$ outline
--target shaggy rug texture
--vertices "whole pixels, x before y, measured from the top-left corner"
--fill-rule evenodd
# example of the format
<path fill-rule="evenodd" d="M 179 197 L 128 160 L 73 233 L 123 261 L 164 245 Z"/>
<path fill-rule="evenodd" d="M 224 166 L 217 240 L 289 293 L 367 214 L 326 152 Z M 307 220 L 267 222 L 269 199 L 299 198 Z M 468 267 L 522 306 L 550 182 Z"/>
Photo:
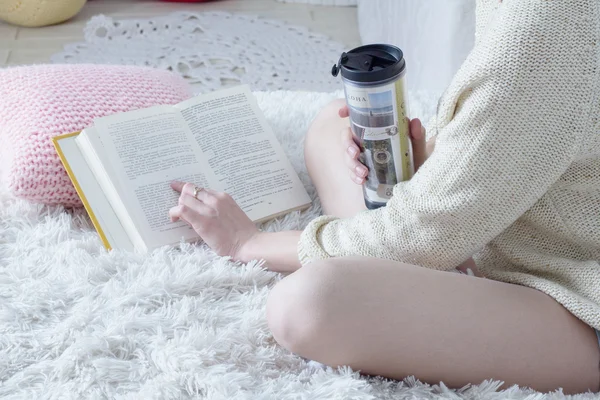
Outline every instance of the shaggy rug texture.
<path fill-rule="evenodd" d="M 170 399 L 193 398 L 220 399 L 554 399 L 565 398 L 559 393 L 545 395 L 517 388 L 499 391 L 500 382 L 485 382 L 453 392 L 443 385 L 429 386 L 410 378 L 400 382 L 364 377 L 347 368 L 329 369 L 291 354 L 278 346 L 269 332 L 265 319 L 265 304 L 270 289 L 281 277 L 262 268 L 258 262 L 242 265 L 218 257 L 203 245 L 188 245 L 175 249 L 164 248 L 144 256 L 115 251 L 109 253 L 104 250 L 84 211 L 34 205 L 10 197 L 0 191 L 0 397 L 8 399 Z M 314 199 L 314 190 L 308 180 L 302 160 L 302 137 L 318 110 L 336 95 L 330 94 L 277 92 L 256 94 L 261 106 Z M 316 200 L 314 206 L 303 214 L 294 213 L 265 225 L 266 230 L 299 229 L 321 212 Z M 412 96 L 413 115 L 429 116 L 435 102 L 425 96 Z M 577 396 L 579 400 L 596 398 L 592 394 Z"/>

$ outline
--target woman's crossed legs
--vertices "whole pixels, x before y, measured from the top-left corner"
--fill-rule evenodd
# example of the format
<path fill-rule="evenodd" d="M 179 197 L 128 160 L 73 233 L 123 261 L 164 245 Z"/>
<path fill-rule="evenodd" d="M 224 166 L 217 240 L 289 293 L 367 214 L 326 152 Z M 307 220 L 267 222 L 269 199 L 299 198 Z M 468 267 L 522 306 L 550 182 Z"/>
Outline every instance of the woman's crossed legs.
<path fill-rule="evenodd" d="M 530 288 L 446 272 L 436 271 L 396 262 L 362 257 L 348 257 L 315 262 L 287 277 L 273 290 L 268 303 L 269 324 L 277 341 L 291 351 L 304 357 L 332 366 L 348 365 L 364 373 L 398 379 L 413 375 L 424 382 L 435 383 L 442 381 L 451 387 L 461 387 L 470 383 L 476 384 L 486 379 L 502 380 L 507 385 L 528 386 L 540 391 L 550 391 L 561 387 L 568 393 L 598 391 L 600 384 L 600 351 L 595 331 L 575 317 L 549 296 Z M 361 189 L 348 178 L 340 142 L 340 132 L 348 123 L 337 116 L 337 111 L 343 103 L 332 103 L 315 121 L 306 139 L 306 161 L 326 214 L 349 217 L 365 209 Z"/>

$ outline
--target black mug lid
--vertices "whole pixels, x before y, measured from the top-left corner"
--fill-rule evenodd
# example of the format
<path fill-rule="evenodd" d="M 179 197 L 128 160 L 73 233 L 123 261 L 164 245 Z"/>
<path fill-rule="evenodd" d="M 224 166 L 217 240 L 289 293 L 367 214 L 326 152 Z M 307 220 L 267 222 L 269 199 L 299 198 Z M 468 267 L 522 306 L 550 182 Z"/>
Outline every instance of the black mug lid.
<path fill-rule="evenodd" d="M 343 53 L 340 58 L 337 65 L 334 65 L 332 69 L 332 75 L 336 76 L 341 72 L 343 78 L 351 81 L 363 83 L 370 83 L 384 81 L 392 78 L 404 72 L 406 64 L 402 51 L 396 46 L 384 44 L 371 44 L 356 48 L 348 52 Z"/>

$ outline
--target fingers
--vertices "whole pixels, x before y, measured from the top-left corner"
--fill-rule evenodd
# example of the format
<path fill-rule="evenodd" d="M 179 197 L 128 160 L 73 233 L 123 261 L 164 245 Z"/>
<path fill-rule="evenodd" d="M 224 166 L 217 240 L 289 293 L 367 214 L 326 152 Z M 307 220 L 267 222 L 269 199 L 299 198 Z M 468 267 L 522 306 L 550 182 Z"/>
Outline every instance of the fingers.
<path fill-rule="evenodd" d="M 366 176 L 361 176 L 356 173 L 358 172 L 356 172 L 351 169 L 349 169 L 349 175 L 351 180 L 358 185 L 363 185 L 366 181 Z"/>
<path fill-rule="evenodd" d="M 347 105 L 344 105 L 339 111 L 338 113 L 341 118 L 348 118 L 349 116 L 349 109 Z"/>
<path fill-rule="evenodd" d="M 190 209 L 198 214 L 202 216 L 209 217 L 214 217 L 218 215 L 218 213 L 216 209 L 193 197 L 186 194 L 182 194 L 179 199 L 179 205 L 186 207 Z"/>
<path fill-rule="evenodd" d="M 193 198 L 194 197 L 197 186 L 191 183 L 185 183 L 176 181 L 171 184 L 171 187 L 175 190 L 179 192 L 183 195 L 185 195 L 189 196 Z M 200 196 L 200 193 L 204 191 L 206 189 L 200 188 L 199 189 L 198 196 Z"/>
<path fill-rule="evenodd" d="M 196 192 L 197 186 L 191 183 L 174 182 L 170 185 L 175 189 L 181 192 L 180 200 L 187 198 L 188 201 L 192 200 L 194 201 L 203 203 L 214 210 L 218 210 L 234 201 L 230 195 L 223 192 L 219 192 L 209 189 L 201 188 Z"/>
<path fill-rule="evenodd" d="M 204 189 L 198 193 L 198 199 L 204 203 L 218 212 L 225 207 L 230 205 L 235 202 L 229 194 L 208 189 Z"/>
<path fill-rule="evenodd" d="M 206 218 L 212 218 L 219 215 L 219 211 L 225 205 L 233 200 L 228 194 L 207 189 L 201 188 L 196 192 L 197 187 L 193 184 L 176 181 L 170 184 L 173 189 L 181 193 L 178 206 L 174 207 L 169 211 L 169 215 L 172 221 L 183 220 L 191 225 L 196 229 L 201 227 L 203 220 L 206 221 Z"/>
<path fill-rule="evenodd" d="M 342 132 L 342 147 L 346 153 L 344 157 L 347 166 L 349 170 L 350 178 L 356 183 L 360 185 L 364 183 L 368 173 L 368 169 L 358 160 L 360 152 L 360 150 L 354 139 L 354 136 L 350 128 L 345 128 Z"/>
<path fill-rule="evenodd" d="M 356 184 L 362 185 L 365 181 L 368 175 L 368 168 L 361 163 L 360 161 L 346 157 L 347 163 L 346 161 L 349 171 L 350 177 Z"/>
<path fill-rule="evenodd" d="M 413 119 L 410 123 L 410 134 L 413 151 L 413 156 L 415 168 L 415 172 L 423 165 L 427 158 L 426 143 L 426 132 L 424 127 L 419 119 Z"/>
<path fill-rule="evenodd" d="M 171 188 L 180 193 L 182 192 L 185 185 L 185 182 L 175 181 L 170 184 Z"/>
<path fill-rule="evenodd" d="M 197 188 L 200 189 L 196 192 L 197 186 L 191 183 L 174 182 L 170 185 L 174 190 L 179 191 L 183 196 L 185 195 L 193 199 L 195 198 L 198 200 L 215 209 L 221 204 L 226 201 L 232 200 L 230 196 L 226 193 L 219 192 L 204 188 Z"/>
<path fill-rule="evenodd" d="M 196 230 L 202 226 L 204 221 L 206 220 L 207 216 L 199 213 L 196 208 L 191 207 L 183 204 L 181 204 L 175 207 L 174 207 L 169 210 L 169 216 L 172 222 L 176 222 L 182 220 L 186 222 Z M 201 202 L 195 201 L 199 204 Z"/>
<path fill-rule="evenodd" d="M 342 137 L 341 142 L 342 140 L 342 147 L 351 158 L 357 159 L 360 153 L 359 147 L 355 141 L 351 128 L 348 127 L 343 129 L 341 133 Z"/>

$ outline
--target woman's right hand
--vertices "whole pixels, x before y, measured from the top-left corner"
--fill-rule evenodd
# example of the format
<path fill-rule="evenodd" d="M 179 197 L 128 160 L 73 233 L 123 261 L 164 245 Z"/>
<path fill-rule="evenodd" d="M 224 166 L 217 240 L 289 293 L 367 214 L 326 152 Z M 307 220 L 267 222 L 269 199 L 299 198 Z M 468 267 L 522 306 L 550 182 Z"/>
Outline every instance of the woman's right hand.
<path fill-rule="evenodd" d="M 363 185 L 368 175 L 368 168 L 359 161 L 360 149 L 358 140 L 353 133 L 349 126 L 342 131 L 342 144 L 345 154 L 350 177 L 352 181 L 359 185 Z M 435 137 L 428 142 L 426 140 L 426 131 L 419 119 L 412 119 L 409 124 L 410 130 L 410 135 L 413 151 L 415 168 L 415 172 L 420 168 L 427 159 L 433 150 L 435 145 Z M 339 111 L 340 118 L 349 118 L 349 110 L 347 106 L 343 106 Z"/>

